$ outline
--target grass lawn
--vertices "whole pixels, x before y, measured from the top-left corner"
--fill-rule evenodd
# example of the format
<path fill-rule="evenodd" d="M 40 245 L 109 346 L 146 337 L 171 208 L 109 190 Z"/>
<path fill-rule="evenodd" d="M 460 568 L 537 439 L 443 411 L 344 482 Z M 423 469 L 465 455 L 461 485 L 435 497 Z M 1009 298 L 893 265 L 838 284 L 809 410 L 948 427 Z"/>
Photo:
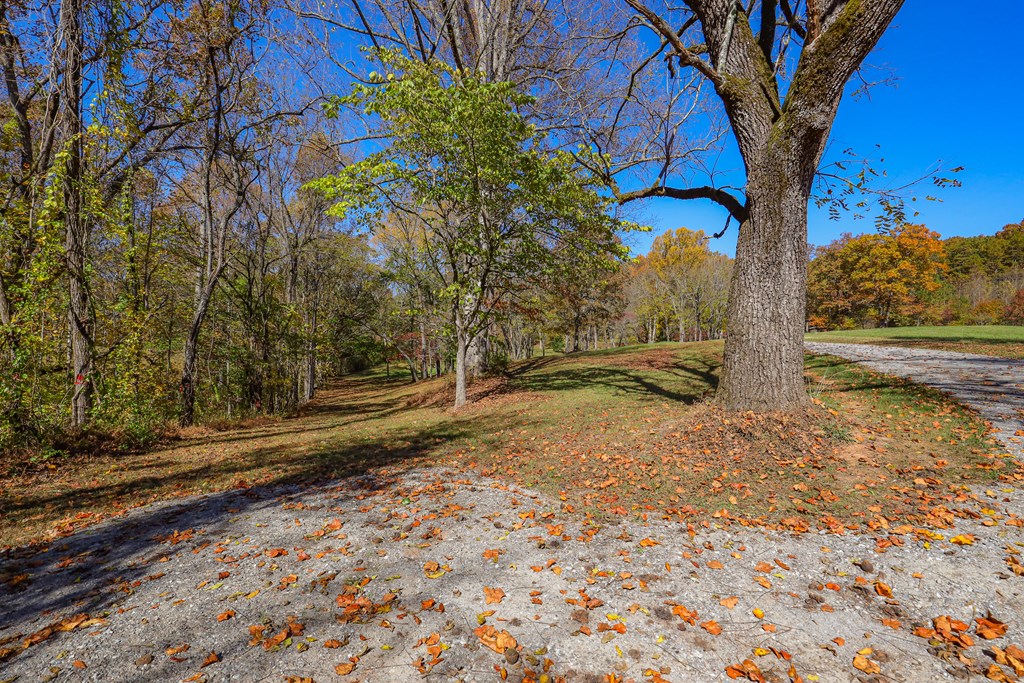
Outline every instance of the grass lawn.
<path fill-rule="evenodd" d="M 413 384 L 377 371 L 339 380 L 295 416 L 216 429 L 194 428 L 143 454 L 76 456 L 31 469 L 10 469 L 0 480 L 0 546 L 61 534 L 149 501 L 237 487 L 306 482 L 354 474 L 370 474 L 384 479 L 408 467 L 439 464 L 474 471 L 537 488 L 561 500 L 564 509 L 602 519 L 620 516 L 655 515 L 690 522 L 764 524 L 789 528 L 856 527 L 893 523 L 941 524 L 943 505 L 955 506 L 962 485 L 1014 476 L 987 437 L 984 423 L 937 392 L 874 374 L 834 357 L 809 357 L 805 371 L 815 405 L 796 415 L 725 414 L 708 400 L 716 386 L 721 360 L 721 342 L 644 346 L 534 359 L 514 365 L 507 376 L 482 380 L 470 387 L 473 404 L 455 414 L 448 408 L 454 389 L 446 378 Z"/>
<path fill-rule="evenodd" d="M 804 339 L 810 341 L 856 343 L 928 348 L 973 353 L 1010 358 L 1024 359 L 1024 326 L 992 325 L 988 326 L 928 326 L 822 332 L 807 334 Z"/>

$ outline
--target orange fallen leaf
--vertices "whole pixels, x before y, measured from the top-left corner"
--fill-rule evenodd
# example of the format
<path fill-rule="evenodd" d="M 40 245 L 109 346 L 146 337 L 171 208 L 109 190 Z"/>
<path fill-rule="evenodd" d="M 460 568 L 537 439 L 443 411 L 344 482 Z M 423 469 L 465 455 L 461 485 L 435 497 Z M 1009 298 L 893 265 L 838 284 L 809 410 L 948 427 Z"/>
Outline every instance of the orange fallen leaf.
<path fill-rule="evenodd" d="M 352 662 L 347 662 L 336 665 L 335 670 L 336 674 L 341 675 L 347 675 L 351 673 L 356 668 L 356 664 Z"/>
<path fill-rule="evenodd" d="M 220 656 L 215 652 L 211 651 L 210 653 L 204 660 L 200 666 L 200 668 L 204 668 L 220 661 Z"/>
<path fill-rule="evenodd" d="M 975 619 L 976 623 L 976 627 L 975 631 L 982 639 L 990 640 L 1002 637 L 1006 633 L 1008 628 L 1007 624 L 996 619 L 990 613 L 985 617 L 979 617 Z"/>
<path fill-rule="evenodd" d="M 474 629 L 474 633 L 485 646 L 499 654 L 504 654 L 506 650 L 510 648 L 515 649 L 517 645 L 515 638 L 505 630 L 498 631 L 493 625 L 485 625 Z"/>
<path fill-rule="evenodd" d="M 853 666 L 857 669 L 865 673 L 872 674 L 880 673 L 881 671 L 880 666 L 875 662 L 862 655 L 856 655 L 853 660 Z"/>
<path fill-rule="evenodd" d="M 721 634 L 722 630 L 721 626 L 714 620 L 710 620 L 705 622 L 701 623 L 701 628 L 702 628 L 709 633 L 716 636 Z"/>
<path fill-rule="evenodd" d="M 732 596 L 727 598 L 720 599 L 720 604 L 730 610 L 736 607 L 739 600 L 737 596 Z"/>
<path fill-rule="evenodd" d="M 765 678 L 757 665 L 749 659 L 745 659 L 742 663 L 728 665 L 725 670 L 727 675 L 730 679 L 738 679 L 742 678 L 759 683 L 765 683 Z"/>
<path fill-rule="evenodd" d="M 234 610 L 229 609 L 224 612 L 218 614 L 216 618 L 218 622 L 222 622 L 232 618 L 237 615 Z"/>
<path fill-rule="evenodd" d="M 485 595 L 485 604 L 500 604 L 506 594 L 504 592 L 501 588 L 495 588 L 484 586 L 483 591 Z"/>

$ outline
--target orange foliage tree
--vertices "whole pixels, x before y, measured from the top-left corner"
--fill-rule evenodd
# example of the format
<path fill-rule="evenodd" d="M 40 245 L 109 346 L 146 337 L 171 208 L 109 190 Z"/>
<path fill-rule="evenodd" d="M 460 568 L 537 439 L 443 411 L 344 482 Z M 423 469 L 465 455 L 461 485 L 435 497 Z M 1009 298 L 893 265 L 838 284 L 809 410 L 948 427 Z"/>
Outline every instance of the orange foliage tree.
<path fill-rule="evenodd" d="M 837 328 L 861 326 L 885 327 L 898 324 L 912 324 L 922 322 L 931 296 L 941 285 L 946 270 L 944 249 L 939 234 L 922 225 L 905 224 L 886 231 L 855 236 L 847 234 L 829 245 L 816 249 L 809 266 L 808 310 L 810 323 L 816 327 Z"/>

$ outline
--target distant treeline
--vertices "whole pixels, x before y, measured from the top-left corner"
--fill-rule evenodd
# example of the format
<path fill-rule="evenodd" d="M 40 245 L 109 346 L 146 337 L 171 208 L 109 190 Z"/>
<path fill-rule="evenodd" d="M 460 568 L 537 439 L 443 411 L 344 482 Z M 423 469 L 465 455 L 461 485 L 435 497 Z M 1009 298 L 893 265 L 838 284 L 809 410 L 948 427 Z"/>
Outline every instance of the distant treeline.
<path fill-rule="evenodd" d="M 1023 222 L 1007 225 L 993 235 L 941 239 L 939 234 L 921 225 L 906 225 L 888 231 L 858 235 L 846 234 L 829 245 L 813 249 L 809 267 L 808 300 L 808 323 L 810 327 L 823 329 L 948 324 L 1024 324 L 1024 226 Z"/>

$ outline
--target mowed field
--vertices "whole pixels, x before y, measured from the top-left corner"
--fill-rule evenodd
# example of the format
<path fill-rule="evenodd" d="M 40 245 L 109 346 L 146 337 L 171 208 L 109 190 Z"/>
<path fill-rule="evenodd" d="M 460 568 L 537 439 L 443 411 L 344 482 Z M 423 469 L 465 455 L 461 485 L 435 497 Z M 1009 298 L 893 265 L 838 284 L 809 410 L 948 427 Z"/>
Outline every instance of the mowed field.
<path fill-rule="evenodd" d="M 179 432 L 145 453 L 72 455 L 5 472 L 0 484 L 0 547 L 55 537 L 151 501 L 236 488 L 304 483 L 358 475 L 386 477 L 413 467 L 443 465 L 533 487 L 561 501 L 569 513 L 604 519 L 654 516 L 686 522 L 736 523 L 798 529 L 857 527 L 869 523 L 882 509 L 889 520 L 919 521 L 937 503 L 955 496 L 962 486 L 1007 476 L 1010 465 L 990 439 L 985 422 L 936 391 L 872 373 L 834 357 L 807 356 L 806 379 L 812 402 L 799 414 L 724 414 L 711 400 L 718 382 L 722 342 L 656 344 L 533 359 L 514 364 L 506 374 L 477 381 L 470 389 L 473 404 L 455 413 L 450 408 L 454 388 L 447 377 L 411 384 L 407 378 L 374 371 L 337 380 L 295 416 Z"/>
<path fill-rule="evenodd" d="M 981 326 L 926 326 L 834 331 L 813 333 L 804 336 L 808 341 L 858 343 L 927 348 L 1012 358 L 1024 358 L 1024 326 L 996 325 Z"/>

